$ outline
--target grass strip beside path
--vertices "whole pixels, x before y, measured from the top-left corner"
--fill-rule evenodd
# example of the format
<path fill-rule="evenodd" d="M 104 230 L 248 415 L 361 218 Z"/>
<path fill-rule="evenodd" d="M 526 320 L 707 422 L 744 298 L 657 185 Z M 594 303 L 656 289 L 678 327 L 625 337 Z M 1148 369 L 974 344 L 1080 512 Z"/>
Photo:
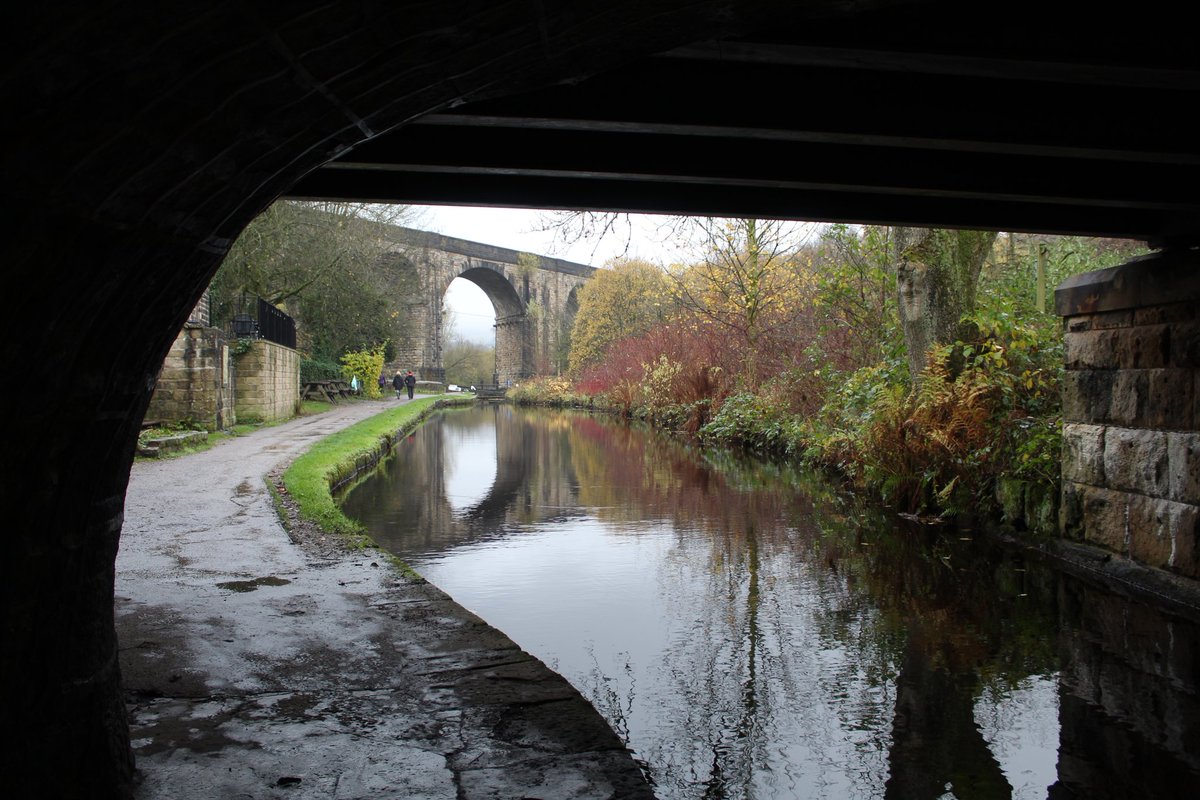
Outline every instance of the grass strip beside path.
<path fill-rule="evenodd" d="M 372 543 L 362 525 L 346 517 L 331 496 L 331 488 L 362 470 L 371 468 L 399 439 L 406 435 L 436 408 L 463 402 L 439 396 L 418 399 L 400 406 L 391 408 L 317 442 L 287 468 L 282 477 L 283 486 L 303 518 L 314 523 L 326 533 L 345 536 L 353 546 L 366 546 Z"/>

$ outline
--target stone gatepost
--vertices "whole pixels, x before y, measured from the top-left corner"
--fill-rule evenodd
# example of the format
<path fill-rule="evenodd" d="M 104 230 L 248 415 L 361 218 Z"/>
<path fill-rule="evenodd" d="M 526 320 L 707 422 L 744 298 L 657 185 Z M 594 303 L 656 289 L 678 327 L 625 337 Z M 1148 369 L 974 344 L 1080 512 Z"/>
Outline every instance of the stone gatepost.
<path fill-rule="evenodd" d="M 1200 579 L 1200 257 L 1193 251 L 1167 252 L 1136 259 L 1120 266 L 1071 277 L 1056 290 L 1056 311 L 1064 318 L 1065 356 L 1061 527 L 1064 536 L 1102 547 L 1147 565 Z"/>

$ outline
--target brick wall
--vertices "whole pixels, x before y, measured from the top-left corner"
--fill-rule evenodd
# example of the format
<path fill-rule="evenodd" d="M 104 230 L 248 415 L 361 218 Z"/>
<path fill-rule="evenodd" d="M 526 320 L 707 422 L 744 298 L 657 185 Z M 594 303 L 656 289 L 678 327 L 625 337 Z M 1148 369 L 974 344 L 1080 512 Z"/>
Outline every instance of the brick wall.
<path fill-rule="evenodd" d="M 264 340 L 254 340 L 247 351 L 236 356 L 236 413 L 239 420 L 246 421 L 269 421 L 289 418 L 296 413 L 299 402 L 299 356 L 296 350 Z"/>
<path fill-rule="evenodd" d="M 1200 267 L 1191 256 L 1167 255 L 1142 258 L 1116 268 L 1076 276 L 1063 284 L 1055 295 L 1059 313 L 1064 316 L 1065 355 L 1062 531 L 1066 537 L 1098 545 L 1151 566 L 1200 579 L 1200 309 Z"/>
<path fill-rule="evenodd" d="M 160 370 L 150 404 L 145 417 L 147 421 L 170 423 L 188 421 L 210 431 L 229 427 L 236 422 L 233 397 L 233 385 L 228 344 L 221 330 L 188 323 L 175 340 Z"/>

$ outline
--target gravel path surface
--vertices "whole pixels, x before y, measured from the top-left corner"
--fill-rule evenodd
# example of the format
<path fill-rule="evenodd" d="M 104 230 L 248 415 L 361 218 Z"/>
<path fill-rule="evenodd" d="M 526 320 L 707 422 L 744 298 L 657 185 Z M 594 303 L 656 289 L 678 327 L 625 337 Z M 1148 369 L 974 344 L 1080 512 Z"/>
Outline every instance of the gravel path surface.
<path fill-rule="evenodd" d="M 134 749 L 141 780 L 137 798 L 454 798 L 648 798 L 653 796 L 634 760 L 595 710 L 565 681 L 434 587 L 399 574 L 375 551 L 348 552 L 314 533 L 289 538 L 273 506 L 263 478 L 319 439 L 396 403 L 391 400 L 350 404 L 222 443 L 206 452 L 163 461 L 138 461 L 132 470 L 117 568 L 115 613 Z"/>

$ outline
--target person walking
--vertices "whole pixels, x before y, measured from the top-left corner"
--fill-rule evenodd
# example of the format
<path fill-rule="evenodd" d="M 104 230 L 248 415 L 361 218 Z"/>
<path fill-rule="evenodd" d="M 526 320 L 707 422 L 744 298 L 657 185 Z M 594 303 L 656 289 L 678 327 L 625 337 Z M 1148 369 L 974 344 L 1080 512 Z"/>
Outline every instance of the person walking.
<path fill-rule="evenodd" d="M 397 371 L 394 376 L 392 383 L 394 389 L 396 393 L 396 399 L 400 399 L 402 390 L 405 384 L 405 380 L 400 371 Z"/>
<path fill-rule="evenodd" d="M 404 379 L 404 385 L 406 386 L 407 390 L 408 399 L 413 399 L 416 379 L 414 374 L 410 369 Z"/>

